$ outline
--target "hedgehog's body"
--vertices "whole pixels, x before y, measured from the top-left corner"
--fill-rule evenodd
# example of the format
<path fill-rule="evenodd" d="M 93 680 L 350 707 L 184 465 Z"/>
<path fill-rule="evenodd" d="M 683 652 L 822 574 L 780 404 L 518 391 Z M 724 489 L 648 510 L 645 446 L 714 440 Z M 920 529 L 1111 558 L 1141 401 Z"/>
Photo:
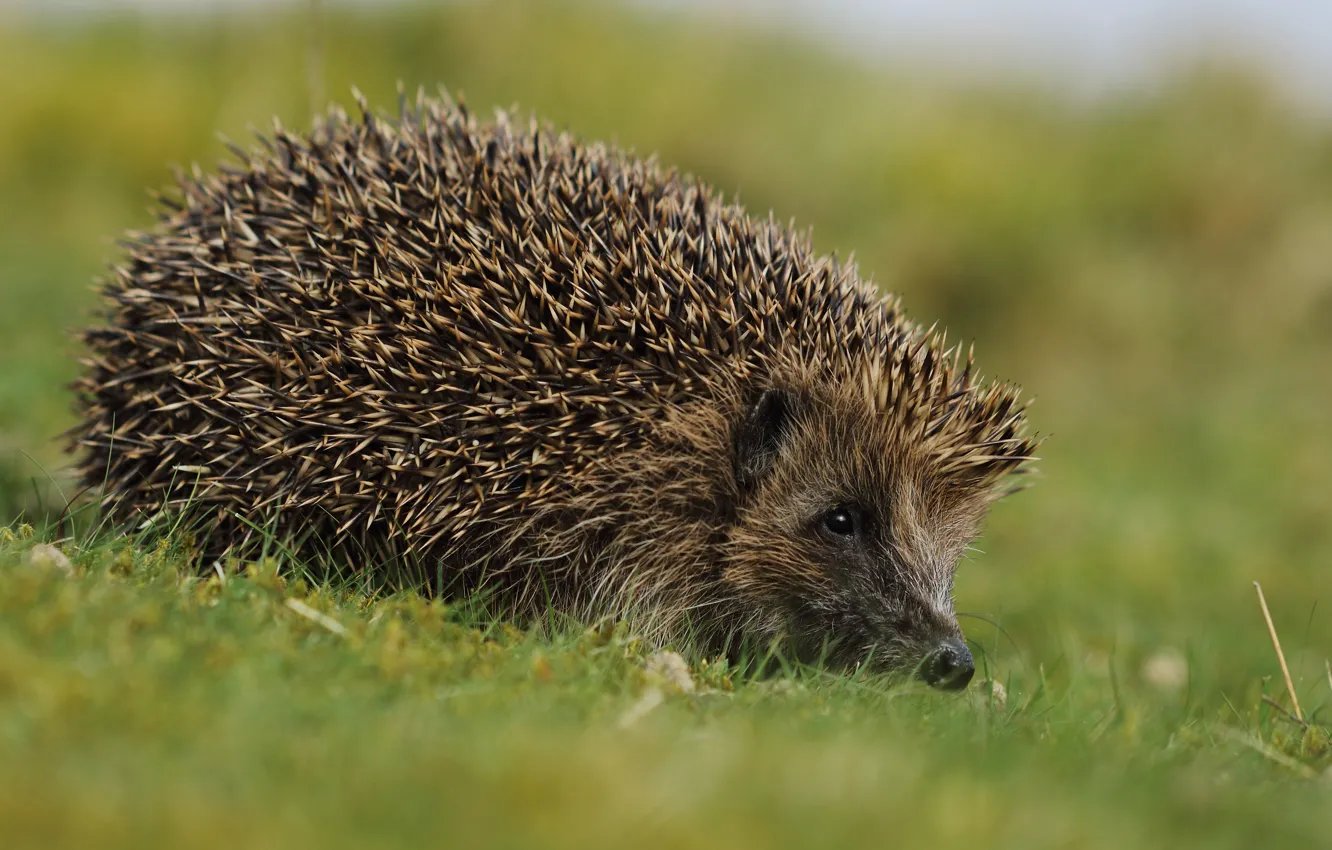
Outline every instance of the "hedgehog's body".
<path fill-rule="evenodd" d="M 977 385 L 951 355 L 847 269 L 813 255 L 807 241 L 770 222 L 755 222 L 705 189 L 613 151 L 533 127 L 479 126 L 460 108 L 428 102 L 401 120 L 354 123 L 335 113 L 312 142 L 279 131 L 265 153 L 218 177 L 182 181 L 184 196 L 153 233 L 133 237 L 131 262 L 109 283 L 110 325 L 89 332 L 92 373 L 79 383 L 85 476 L 117 516 L 192 508 L 207 520 L 209 554 L 242 550 L 265 531 L 292 542 L 306 558 L 383 571 L 383 578 L 452 594 L 486 588 L 520 612 L 550 605 L 581 614 L 638 614 L 644 627 L 669 637 L 689 623 L 711 642 L 732 634 L 789 635 L 804 649 L 832 640 L 849 661 L 872 647 L 891 666 L 917 660 L 935 642 L 960 636 L 951 612 L 952 571 L 1002 476 L 1030 456 L 1020 410 L 1010 389 Z"/>

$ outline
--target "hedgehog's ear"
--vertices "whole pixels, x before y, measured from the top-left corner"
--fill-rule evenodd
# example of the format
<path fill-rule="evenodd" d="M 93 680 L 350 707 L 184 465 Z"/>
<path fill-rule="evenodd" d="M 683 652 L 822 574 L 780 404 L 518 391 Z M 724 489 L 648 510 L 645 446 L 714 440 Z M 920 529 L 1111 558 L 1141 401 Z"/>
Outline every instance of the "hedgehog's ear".
<path fill-rule="evenodd" d="M 736 430 L 734 441 L 734 455 L 736 479 L 741 491 L 749 491 L 772 469 L 791 420 L 793 399 L 787 391 L 776 388 L 767 389 L 746 414 Z"/>

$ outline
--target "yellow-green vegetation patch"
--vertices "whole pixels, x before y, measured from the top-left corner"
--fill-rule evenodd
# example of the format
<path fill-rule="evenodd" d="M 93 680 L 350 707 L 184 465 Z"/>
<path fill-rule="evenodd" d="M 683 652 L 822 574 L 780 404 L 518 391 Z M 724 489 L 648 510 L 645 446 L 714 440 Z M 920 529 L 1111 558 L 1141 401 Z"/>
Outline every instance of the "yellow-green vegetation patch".
<path fill-rule="evenodd" d="M 1310 726 L 1297 746 L 1275 721 L 1255 728 L 1165 707 L 1150 690 L 1121 691 L 1118 704 L 1087 681 L 1055 688 L 1027 675 L 1010 675 L 1002 703 L 991 689 L 956 698 L 800 668 L 756 678 L 727 670 L 725 662 L 655 653 L 614 627 L 520 630 L 415 596 L 375 599 L 287 579 L 274 560 L 198 577 L 168 542 L 144 549 L 122 539 L 85 547 L 61 543 L 68 570 L 53 563 L 29 528 L 0 532 L 0 822 L 20 846 L 322 846 L 449 841 L 464 846 L 873 846 L 885 837 L 944 846 L 1141 846 L 1168 838 L 1179 846 L 1248 846 L 1259 838 L 1297 847 L 1329 828 L 1326 733 Z M 1238 740 L 1242 735 L 1283 756 L 1275 760 Z"/>

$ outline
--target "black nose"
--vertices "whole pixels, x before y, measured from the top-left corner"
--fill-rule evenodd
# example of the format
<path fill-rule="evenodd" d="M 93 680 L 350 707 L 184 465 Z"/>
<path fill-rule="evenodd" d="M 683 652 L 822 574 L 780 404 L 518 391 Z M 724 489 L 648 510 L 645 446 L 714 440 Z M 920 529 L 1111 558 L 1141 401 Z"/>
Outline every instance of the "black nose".
<path fill-rule="evenodd" d="M 974 673 L 974 664 L 972 656 L 965 644 L 956 638 L 948 638 L 943 641 L 930 653 L 926 656 L 919 669 L 919 675 L 932 687 L 944 690 L 960 690 L 966 687 Z"/>

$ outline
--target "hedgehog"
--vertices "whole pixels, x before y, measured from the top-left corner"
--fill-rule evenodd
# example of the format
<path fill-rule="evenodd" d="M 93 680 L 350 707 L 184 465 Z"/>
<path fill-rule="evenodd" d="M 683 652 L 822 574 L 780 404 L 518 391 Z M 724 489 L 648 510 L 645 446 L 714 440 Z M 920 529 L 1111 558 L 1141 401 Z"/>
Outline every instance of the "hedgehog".
<path fill-rule="evenodd" d="M 624 618 L 645 640 L 733 652 L 737 646 L 776 645 L 798 660 L 917 676 L 942 689 L 964 688 L 975 669 L 952 605 L 955 570 L 992 504 L 1030 464 L 1035 446 L 1017 386 L 980 379 L 968 352 L 904 317 L 899 301 L 860 277 L 855 265 L 815 253 L 809 234 L 753 216 L 696 178 L 502 109 L 487 123 L 443 92 L 400 99 L 397 114 L 332 107 L 306 134 L 275 127 L 210 175 L 195 167 L 159 198 L 155 226 L 125 237 L 126 257 L 103 282 L 105 316 L 82 334 L 89 353 L 75 388 L 77 469 L 108 515 L 129 526 L 165 515 L 193 517 L 203 570 L 277 540 L 306 564 L 456 601 L 482 594 L 510 617 Z"/>

